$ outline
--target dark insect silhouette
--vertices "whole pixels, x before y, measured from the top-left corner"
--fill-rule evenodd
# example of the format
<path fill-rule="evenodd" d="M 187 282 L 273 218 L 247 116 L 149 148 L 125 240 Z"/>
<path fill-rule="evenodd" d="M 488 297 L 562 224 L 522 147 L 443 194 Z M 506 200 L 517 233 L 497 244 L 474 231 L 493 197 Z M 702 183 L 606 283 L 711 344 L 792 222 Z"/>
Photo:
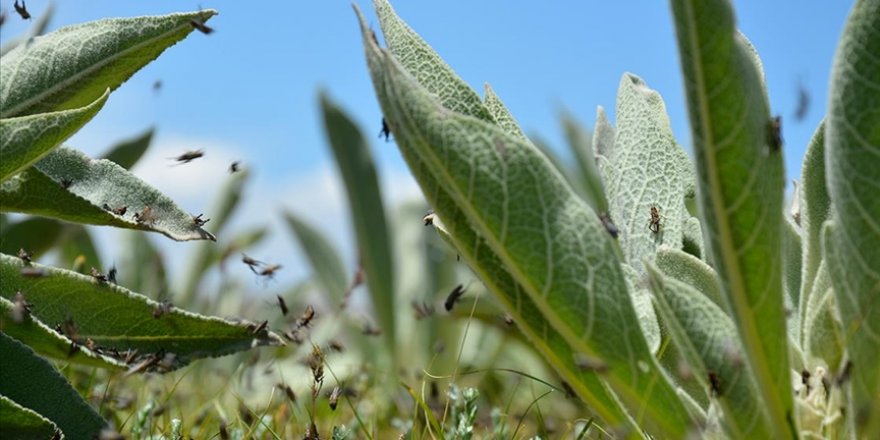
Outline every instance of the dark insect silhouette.
<path fill-rule="evenodd" d="M 385 141 L 388 142 L 391 134 L 390 129 L 384 117 L 382 119 L 382 126 L 379 135 L 380 138 L 384 137 Z"/>
<path fill-rule="evenodd" d="M 110 283 L 117 284 L 117 280 L 116 277 L 117 273 L 117 269 L 115 265 L 109 269 L 107 276 L 107 279 Z"/>
<path fill-rule="evenodd" d="M 16 12 L 20 15 L 23 20 L 27 20 L 31 19 L 31 15 L 30 14 L 27 10 L 24 0 L 22 0 L 22 2 L 19 6 L 18 0 L 15 0 L 14 4 L 14 8 Z"/>
<path fill-rule="evenodd" d="M 803 84 L 798 84 L 798 94 L 797 103 L 794 116 L 796 121 L 800 122 L 804 120 L 809 112 L 810 102 L 810 95 L 807 89 Z"/>
<path fill-rule="evenodd" d="M 155 80 L 152 87 L 154 92 L 157 93 L 160 91 L 163 85 L 162 81 L 160 80 Z"/>
<path fill-rule="evenodd" d="M 249 327 L 254 335 L 258 335 L 264 331 L 265 331 L 268 325 L 268 320 L 265 320 L 258 324 L 253 324 Z"/>
<path fill-rule="evenodd" d="M 783 144 L 783 141 L 781 133 L 781 128 L 782 120 L 781 116 L 776 116 L 771 119 L 768 126 L 767 135 L 767 141 L 772 151 L 776 152 L 780 150 Z"/>
<path fill-rule="evenodd" d="M 242 253 L 242 262 L 248 266 L 253 273 L 258 274 L 257 268 L 265 264 L 262 262 L 254 259 Z"/>
<path fill-rule="evenodd" d="M 287 316 L 289 310 L 284 299 L 279 295 L 276 295 L 278 302 L 280 308 L 283 316 Z"/>
<path fill-rule="evenodd" d="M 203 150 L 191 150 L 185 152 L 179 156 L 170 158 L 168 159 L 176 160 L 179 164 L 185 164 L 204 156 Z"/>
<path fill-rule="evenodd" d="M 96 280 L 102 283 L 106 283 L 108 280 L 107 276 L 106 276 L 93 267 L 91 267 L 89 274 L 92 277 Z"/>
<path fill-rule="evenodd" d="M 18 258 L 21 259 L 25 266 L 29 266 L 32 262 L 32 257 L 25 249 L 21 248 L 20 248 L 17 254 Z"/>
<path fill-rule="evenodd" d="M 202 218 L 203 214 L 200 213 L 200 214 L 196 216 L 192 216 L 194 224 L 198 227 L 200 227 L 204 225 L 211 220 L 209 219 L 204 219 Z"/>
<path fill-rule="evenodd" d="M 444 306 L 447 312 L 450 312 L 453 308 L 456 302 L 462 297 L 465 292 L 465 287 L 461 284 L 460 284 L 454 288 L 447 297 L 444 303 Z"/>
<path fill-rule="evenodd" d="M 619 231 L 612 221 L 608 213 L 603 213 L 599 216 L 606 230 L 612 238 L 617 239 L 619 234 Z"/>
<path fill-rule="evenodd" d="M 203 22 L 193 19 L 194 20 L 190 20 L 190 24 L 197 30 L 206 35 L 208 35 L 214 32 L 214 29 L 204 24 Z"/>
<path fill-rule="evenodd" d="M 240 169 L 240 163 L 239 161 L 235 161 L 230 164 L 229 169 L 229 174 L 233 174 L 239 171 Z"/>
<path fill-rule="evenodd" d="M 276 272 L 282 268 L 283 266 L 279 264 L 273 264 L 271 265 L 266 265 L 259 271 L 258 275 L 265 277 L 268 279 L 274 278 Z"/>
<path fill-rule="evenodd" d="M 717 397 L 721 395 L 722 391 L 721 379 L 719 377 L 715 372 L 709 371 L 708 376 L 710 386 L 713 396 Z"/>

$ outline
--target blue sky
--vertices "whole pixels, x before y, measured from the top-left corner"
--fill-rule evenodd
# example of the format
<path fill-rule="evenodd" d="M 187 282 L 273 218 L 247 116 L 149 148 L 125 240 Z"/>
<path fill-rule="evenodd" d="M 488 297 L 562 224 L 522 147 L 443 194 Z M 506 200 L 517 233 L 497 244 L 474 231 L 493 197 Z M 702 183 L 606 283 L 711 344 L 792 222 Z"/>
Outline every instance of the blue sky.
<path fill-rule="evenodd" d="M 208 212 L 214 190 L 223 181 L 228 160 L 243 160 L 255 173 L 246 210 L 234 226 L 269 222 L 276 225 L 280 205 L 302 212 L 346 248 L 350 239 L 343 200 L 317 110 L 317 90 L 322 87 L 359 122 L 370 140 L 392 203 L 418 194 L 394 145 L 377 140 L 381 117 L 367 73 L 357 23 L 349 1 L 307 1 L 261 2 L 237 1 L 148 2 L 93 0 L 89 2 L 58 1 L 51 28 L 107 17 L 153 15 L 211 7 L 221 12 L 209 23 L 217 32 L 208 36 L 195 33 L 163 54 L 114 93 L 100 115 L 67 143 L 95 156 L 117 140 L 157 126 L 154 152 L 134 171 L 179 200 L 191 212 Z M 564 145 L 557 115 L 563 107 L 591 127 L 599 104 L 613 117 L 618 80 L 625 71 L 637 74 L 664 97 L 676 138 L 689 149 L 688 123 L 671 14 L 666 1 L 573 1 L 531 2 L 452 0 L 437 2 L 393 0 L 399 15 L 427 40 L 463 78 L 482 94 L 482 83 L 489 81 L 527 132 L 539 135 L 561 150 Z M 842 1 L 735 1 L 739 26 L 757 48 L 763 60 L 773 113 L 782 115 L 788 178 L 796 178 L 806 143 L 824 113 L 832 56 L 851 3 Z M 287 233 L 279 230 L 273 243 L 261 250 L 267 259 L 289 263 L 286 277 L 299 277 L 305 268 Z M 182 167 L 167 167 L 167 157 L 191 148 L 204 148 L 207 158 Z M 28 28 L 14 13 L 11 1 L 2 0 L 0 6 L 10 14 L 0 33 L 2 41 Z M 809 114 L 801 123 L 793 118 L 799 85 L 811 95 Z M 375 28 L 379 26 L 368 0 L 356 0 Z M 31 0 L 26 5 L 36 16 L 49 2 Z M 164 84 L 158 94 L 151 88 L 157 79 Z"/>

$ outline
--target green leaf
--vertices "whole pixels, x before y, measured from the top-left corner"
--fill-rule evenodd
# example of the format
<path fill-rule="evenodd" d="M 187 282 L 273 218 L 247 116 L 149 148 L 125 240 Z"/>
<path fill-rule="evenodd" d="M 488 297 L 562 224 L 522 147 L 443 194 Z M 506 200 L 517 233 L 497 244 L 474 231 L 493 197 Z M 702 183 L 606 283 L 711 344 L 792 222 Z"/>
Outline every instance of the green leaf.
<path fill-rule="evenodd" d="M 821 233 L 822 225 L 828 218 L 831 203 L 826 185 L 825 158 L 825 123 L 823 119 L 810 140 L 803 163 L 799 191 L 800 201 L 800 224 L 802 232 L 802 271 L 801 292 L 799 304 L 799 312 L 803 323 L 807 310 L 806 304 L 812 301 L 810 297 L 822 259 Z M 804 344 L 805 334 L 801 333 L 797 335 Z"/>
<path fill-rule="evenodd" d="M 784 302 L 786 314 L 787 333 L 800 345 L 798 336 L 801 330 L 801 314 L 798 308 L 800 304 L 802 270 L 802 240 L 798 225 L 786 219 L 783 226 L 783 274 Z"/>
<path fill-rule="evenodd" d="M 139 354 L 138 362 L 147 359 L 155 353 L 174 354 L 168 366 L 156 361 L 148 367 L 152 370 L 166 370 L 180 367 L 195 359 L 211 356 L 219 356 L 245 350 L 259 344 L 264 345 L 281 344 L 280 337 L 263 329 L 258 335 L 253 333 L 253 324 L 243 321 L 237 322 L 194 314 L 172 307 L 164 312 L 161 304 L 116 285 L 70 271 L 33 264 L 25 269 L 20 259 L 0 254 L 0 272 L 4 281 L 0 289 L 0 295 L 11 302 L 17 292 L 22 292 L 32 305 L 32 315 L 48 325 L 62 324 L 70 320 L 76 329 L 76 335 L 69 335 L 82 345 L 89 339 L 106 353 L 136 349 Z"/>
<path fill-rule="evenodd" d="M 485 94 L 484 105 L 497 122 L 499 126 L 510 134 L 524 140 L 528 140 L 515 119 L 504 104 L 499 97 L 487 82 L 484 86 L 485 90 Z"/>
<path fill-rule="evenodd" d="M 605 187 L 598 169 L 595 156 L 592 135 L 568 112 L 563 111 L 560 117 L 569 148 L 575 157 L 581 179 L 580 186 L 583 186 L 586 202 L 599 213 L 608 213 L 609 207 L 605 192 Z"/>
<path fill-rule="evenodd" d="M 701 260 L 680 250 L 663 246 L 658 249 L 655 263 L 658 268 L 668 278 L 672 278 L 686 284 L 702 294 L 723 310 L 725 306 L 717 274 L 711 267 Z"/>
<path fill-rule="evenodd" d="M 385 212 L 375 167 L 368 145 L 359 129 L 345 113 L 322 92 L 320 98 L 325 131 L 337 165 L 345 185 L 362 268 L 366 276 L 366 283 L 379 324 L 386 341 L 388 352 L 393 354 L 395 350 L 395 304 L 394 267 L 391 238 L 388 233 Z"/>
<path fill-rule="evenodd" d="M 834 295 L 825 262 L 822 262 L 818 268 L 809 301 L 806 303 L 803 326 L 804 338 L 803 346 L 807 356 L 807 361 L 811 371 L 820 365 L 832 371 L 840 367 L 842 363 L 845 341 Z"/>
<path fill-rule="evenodd" d="M 14 118 L 0 119 L 0 155 L 3 159 L 0 163 L 0 182 L 5 180 L 32 165 L 62 143 L 93 118 L 103 106 L 109 94 L 109 89 L 95 101 L 81 108 L 54 112 L 37 114 Z"/>
<path fill-rule="evenodd" d="M 156 58 L 167 48 L 181 40 L 194 30 L 192 20 L 203 22 L 217 14 L 213 9 L 196 12 L 146 17 L 107 19 L 61 28 L 44 36 L 33 38 L 28 44 L 17 47 L 4 56 L 4 61 L 0 67 L 0 112 L 3 118 L 70 109 L 84 106 L 97 98 L 108 88 L 114 90 L 142 67 Z"/>
<path fill-rule="evenodd" d="M 772 438 L 773 431 L 760 403 L 762 398 L 748 372 L 743 360 L 744 353 L 739 342 L 735 326 L 728 316 L 713 302 L 687 284 L 663 276 L 659 269 L 651 265 L 648 269 L 652 289 L 657 300 L 657 308 L 673 340 L 686 360 L 690 370 L 723 410 L 723 424 L 730 438 Z"/>
<path fill-rule="evenodd" d="M 67 439 L 94 439 L 107 424 L 95 411 L 48 362 L 40 357 L 26 346 L 4 333 L 0 333 L 0 369 L 0 394 L 16 403 L 37 413 L 54 423 L 64 432 Z"/>
<path fill-rule="evenodd" d="M 284 217 L 290 230 L 298 242 L 301 250 L 310 264 L 314 275 L 322 291 L 327 293 L 333 300 L 334 305 L 338 305 L 343 299 L 349 284 L 349 276 L 341 259 L 329 240 L 318 230 L 307 223 L 303 219 L 288 211 L 284 211 Z"/>
<path fill-rule="evenodd" d="M 0 253 L 16 255 L 19 250 L 23 249 L 30 254 L 32 258 L 38 258 L 56 244 L 58 240 L 62 235 L 63 227 L 61 223 L 55 220 L 36 217 L 32 217 L 0 227 Z"/>
<path fill-rule="evenodd" d="M 675 141 L 662 98 L 639 78 L 630 74 L 624 74 L 621 80 L 617 98 L 617 127 L 615 143 L 608 159 L 611 179 L 606 181 L 611 218 L 620 231 L 620 241 L 626 260 L 639 274 L 644 273 L 643 258 L 652 260 L 658 246 L 663 245 L 680 248 L 682 244 L 684 217 L 684 192 L 686 176 L 684 172 L 688 158 Z M 652 208 L 657 208 L 660 216 L 660 226 L 651 226 Z"/>
<path fill-rule="evenodd" d="M 636 271 L 630 266 L 625 263 L 621 265 L 627 282 L 627 289 L 631 296 L 638 323 L 645 338 L 651 352 L 656 354 L 660 348 L 661 340 L 661 333 L 656 314 L 651 299 L 651 294 L 646 285 L 642 282 L 640 277 Z"/>
<path fill-rule="evenodd" d="M 489 121 L 495 122 L 494 118 L 475 91 L 463 80 L 455 72 L 433 49 L 398 16 L 387 0 L 374 0 L 374 5 L 388 49 L 408 72 L 424 87 L 430 92 L 438 96 L 443 106 L 453 111 Z M 396 133 L 396 121 L 389 120 L 391 129 Z"/>
<path fill-rule="evenodd" d="M 793 417 L 793 398 L 791 389 L 782 284 L 782 224 L 784 176 L 781 146 L 775 142 L 763 80 L 754 52 L 736 30 L 734 15 L 729 0 L 671 0 L 684 79 L 700 188 L 699 199 L 709 259 L 718 272 L 727 304 L 742 341 L 749 362 L 778 438 L 790 438 L 796 435 Z"/>
<path fill-rule="evenodd" d="M 612 240 L 593 211 L 568 187 L 546 158 L 533 146 L 506 133 L 494 123 L 450 111 L 434 95 L 419 86 L 390 53 L 377 47 L 361 17 L 367 60 L 383 113 L 396 123 L 395 139 L 423 192 L 448 230 L 455 246 L 488 288 L 495 294 L 535 346 L 584 399 L 596 407 L 595 411 L 613 423 L 624 423 L 619 410 L 610 405 L 609 396 L 601 390 L 596 373 L 579 370 L 575 361 L 583 355 L 597 360 L 608 370 L 602 376 L 620 400 L 635 413 L 648 432 L 661 436 L 683 437 L 689 423 L 684 407 L 659 368 L 640 331 Z"/>
<path fill-rule="evenodd" d="M 250 173 L 246 168 L 231 175 L 223 187 L 217 194 L 208 217 L 211 221 L 212 228 L 219 234 L 226 226 L 229 220 L 240 204 L 245 184 L 250 179 Z M 192 252 L 189 265 L 179 291 L 177 301 L 187 306 L 192 304 L 198 293 L 198 289 L 205 275 L 212 264 L 218 261 L 218 251 L 213 243 L 206 242 L 198 245 Z"/>
<path fill-rule="evenodd" d="M 150 145 L 156 129 L 151 127 L 146 131 L 131 138 L 121 141 L 114 145 L 104 154 L 103 158 L 115 163 L 120 166 L 128 170 L 132 168 L 144 154 Z"/>
<path fill-rule="evenodd" d="M 702 258 L 706 255 L 703 240 L 701 224 L 698 217 L 692 217 L 688 215 L 683 227 L 682 250 L 698 258 Z"/>
<path fill-rule="evenodd" d="M 880 206 L 878 170 L 880 166 L 880 62 L 880 2 L 860 0 L 856 2 L 849 17 L 835 55 L 830 90 L 825 142 L 828 192 L 830 197 L 833 223 L 825 238 L 829 271 L 844 329 L 848 357 L 853 365 L 852 384 L 852 413 L 855 417 L 857 436 L 868 438 L 880 436 L 880 406 L 877 401 L 880 391 L 880 319 Z"/>
<path fill-rule="evenodd" d="M 142 292 L 149 292 L 152 297 L 159 299 L 168 298 L 169 288 L 164 256 L 157 248 L 146 233 L 139 231 L 126 231 L 124 242 L 126 251 L 125 256 L 118 268 L 120 272 L 120 284 L 133 291 Z M 181 303 L 180 305 L 187 307 L 190 305 Z"/>
<path fill-rule="evenodd" d="M 607 158 L 611 156 L 613 151 L 616 135 L 616 131 L 609 121 L 603 107 L 598 105 L 597 110 L 597 118 L 594 129 L 592 145 L 595 156 L 603 156 Z"/>
<path fill-rule="evenodd" d="M 53 330 L 24 310 L 24 304 L 18 304 L 0 296 L 0 331 L 24 343 L 40 355 L 78 364 L 110 369 L 126 369 L 126 364 L 119 360 L 96 353 L 84 346 L 72 348 L 72 341 L 66 337 Z M 27 301 L 26 296 L 21 299 Z"/>
<path fill-rule="evenodd" d="M 175 240 L 182 241 L 200 239 L 215 240 L 214 236 L 197 225 L 193 218 L 174 204 L 170 199 L 118 165 L 106 160 L 93 160 L 76 150 L 60 146 L 27 170 L 0 184 L 0 211 L 27 213 L 79 223 L 106 225 L 159 232 Z M 146 220 L 138 221 L 135 216 L 145 213 Z M 124 214 L 111 211 L 124 208 Z"/>
<path fill-rule="evenodd" d="M 0 431 L 8 438 L 12 438 L 22 440 L 41 440 L 50 439 L 60 431 L 54 423 L 37 413 L 27 408 L 21 406 L 5 396 L 0 395 Z"/>

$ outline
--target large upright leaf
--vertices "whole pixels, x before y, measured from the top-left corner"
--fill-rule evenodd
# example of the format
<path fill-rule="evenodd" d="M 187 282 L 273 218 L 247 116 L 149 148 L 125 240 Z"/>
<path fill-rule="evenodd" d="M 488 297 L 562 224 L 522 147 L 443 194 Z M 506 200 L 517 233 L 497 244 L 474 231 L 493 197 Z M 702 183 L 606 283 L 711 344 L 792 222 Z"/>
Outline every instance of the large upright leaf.
<path fill-rule="evenodd" d="M 800 223 L 802 231 L 802 269 L 801 292 L 799 304 L 799 310 L 802 324 L 807 313 L 807 305 L 811 300 L 810 296 L 813 291 L 813 287 L 822 259 L 821 232 L 823 224 L 830 214 L 830 200 L 826 184 L 825 159 L 825 125 L 824 120 L 819 126 L 811 139 L 806 152 L 803 164 L 799 190 L 800 202 Z M 802 333 L 797 336 L 802 344 L 806 343 L 806 335 Z"/>
<path fill-rule="evenodd" d="M 345 113 L 324 94 L 321 94 L 321 102 L 325 131 L 345 185 L 360 258 L 359 263 L 364 270 L 371 300 L 390 353 L 395 353 L 395 312 L 396 308 L 394 278 L 394 264 L 392 252 L 392 244 L 385 216 L 385 212 L 375 167 L 368 145 L 359 129 Z"/>
<path fill-rule="evenodd" d="M 0 395 L 4 396 L 19 405 L 34 411 L 57 425 L 68 439 L 95 439 L 107 423 L 97 413 L 46 360 L 40 357 L 29 348 L 4 333 L 0 332 L 0 368 Z"/>
<path fill-rule="evenodd" d="M 342 301 L 349 283 L 349 276 L 341 259 L 335 249 L 330 242 L 321 232 L 293 213 L 286 211 L 284 217 L 289 229 L 298 241 L 301 249 L 311 266 L 315 277 L 321 288 L 337 305 Z"/>
<path fill-rule="evenodd" d="M 743 361 L 736 329 L 728 316 L 707 297 L 688 285 L 672 278 L 664 277 L 656 267 L 648 266 L 651 285 L 664 323 L 687 363 L 690 370 L 723 410 L 722 422 L 731 439 L 760 438 L 771 438 L 773 430 L 760 402 L 761 397 Z"/>
<path fill-rule="evenodd" d="M 82 127 L 102 108 L 109 94 L 108 90 L 95 101 L 85 107 L 68 110 L 4 119 L 0 119 L 0 178 L 0 182 L 30 166 L 58 146 Z"/>
<path fill-rule="evenodd" d="M 880 295 L 880 179 L 877 174 L 880 169 L 880 59 L 880 3 L 875 0 L 859 0 L 850 14 L 835 56 L 831 84 L 825 143 L 828 187 L 834 224 L 825 240 L 835 251 L 825 256 L 829 259 L 829 272 L 843 323 L 848 357 L 853 364 L 852 395 L 858 435 L 868 438 L 880 435 L 880 367 Z"/>
<path fill-rule="evenodd" d="M 676 248 L 682 248 L 685 183 L 689 161 L 686 154 L 674 139 L 663 100 L 657 92 L 651 89 L 639 78 L 631 74 L 624 74 L 620 82 L 617 98 L 617 127 L 614 145 L 608 156 L 609 167 L 605 170 L 611 177 L 606 183 L 611 218 L 620 231 L 619 239 L 627 261 L 639 273 L 644 273 L 643 258 L 653 259 L 657 247 L 664 244 Z M 659 224 L 652 226 L 652 209 L 656 209 L 659 215 Z"/>
<path fill-rule="evenodd" d="M 141 361 L 157 353 L 173 355 L 165 367 L 154 362 L 152 369 L 177 368 L 195 359 L 211 356 L 219 356 L 248 349 L 257 344 L 280 344 L 278 336 L 264 329 L 255 334 L 256 324 L 230 321 L 214 317 L 201 316 L 172 307 L 168 309 L 161 304 L 116 285 L 70 271 L 34 264 L 26 268 L 20 259 L 0 254 L 0 273 L 4 282 L 0 286 L 0 296 L 12 301 L 17 292 L 22 292 L 31 304 L 33 316 L 50 326 L 59 325 L 64 329 L 69 321 L 76 330 L 76 335 L 69 335 L 83 345 L 89 340 L 106 353 L 122 352 L 129 349 L 138 350 Z"/>
<path fill-rule="evenodd" d="M 180 209 L 167 197 L 118 165 L 107 160 L 93 160 L 79 151 L 60 146 L 27 170 L 0 184 L 0 211 L 28 213 L 80 223 L 106 225 L 159 232 L 175 240 L 215 239 L 213 235 L 201 228 L 191 215 Z"/>
<path fill-rule="evenodd" d="M 499 128 L 492 122 L 455 112 L 443 106 L 440 100 L 416 82 L 389 52 L 376 45 L 361 17 L 367 60 L 383 113 L 395 126 L 395 139 L 429 202 L 445 225 L 456 248 L 502 303 L 543 355 L 568 379 L 576 380 L 572 387 L 588 402 L 599 405 L 596 411 L 620 423 L 619 412 L 609 406 L 607 393 L 596 393 L 596 372 L 583 371 L 592 368 L 604 371 L 601 376 L 647 431 L 662 437 L 682 438 L 689 424 L 685 409 L 654 359 L 640 331 L 612 241 L 596 214 L 577 196 L 543 155 L 533 146 Z"/>
<path fill-rule="evenodd" d="M 784 178 L 781 148 L 774 134 L 762 77 L 753 52 L 736 31 L 734 13 L 728 0 L 671 0 L 672 5 L 696 156 L 700 203 L 707 250 L 719 275 L 726 301 L 743 343 L 748 361 L 755 375 L 778 438 L 789 438 L 795 435 L 793 406 L 782 290 L 782 210 Z"/>
<path fill-rule="evenodd" d="M 560 117 L 569 147 L 574 156 L 581 180 L 580 184 L 583 189 L 587 203 L 597 212 L 607 214 L 609 210 L 609 205 L 605 191 L 605 185 L 601 177 L 596 160 L 593 144 L 593 137 L 569 112 L 562 112 Z"/>
<path fill-rule="evenodd" d="M 375 0 L 373 1 L 385 41 L 390 51 L 410 74 L 429 91 L 440 97 L 443 106 L 457 112 L 469 114 L 484 120 L 495 122 L 495 119 L 474 90 L 462 80 L 444 60 L 415 32 L 398 16 L 387 0 Z M 396 132 L 396 128 L 392 124 L 391 129 Z"/>
<path fill-rule="evenodd" d="M 44 36 L 36 37 L 27 44 L 18 46 L 5 55 L 0 67 L 0 114 L 4 118 L 82 107 L 98 98 L 107 88 L 114 90 L 138 70 L 156 58 L 167 48 L 186 37 L 194 29 L 193 21 L 204 22 L 217 13 L 213 9 L 195 12 L 162 16 L 108 19 L 64 27 Z"/>
<path fill-rule="evenodd" d="M 523 132 L 521 128 L 509 110 L 487 81 L 484 86 L 484 105 L 497 122 L 499 126 L 506 130 L 508 133 L 526 140 L 528 139 Z"/>

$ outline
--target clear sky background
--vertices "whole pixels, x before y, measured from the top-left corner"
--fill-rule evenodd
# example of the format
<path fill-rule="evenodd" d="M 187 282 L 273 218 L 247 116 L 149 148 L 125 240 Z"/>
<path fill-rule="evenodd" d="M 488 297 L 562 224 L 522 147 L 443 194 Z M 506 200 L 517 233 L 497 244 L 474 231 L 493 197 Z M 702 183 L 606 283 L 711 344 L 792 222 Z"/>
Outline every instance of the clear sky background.
<path fill-rule="evenodd" d="M 101 113 L 67 144 L 97 156 L 116 141 L 154 126 L 158 129 L 151 151 L 133 172 L 170 195 L 191 213 L 207 212 L 232 160 L 242 160 L 254 173 L 242 211 L 229 229 L 268 223 L 275 228 L 273 237 L 251 253 L 261 259 L 285 264 L 281 282 L 303 277 L 308 271 L 297 247 L 279 221 L 281 208 L 295 210 L 319 226 L 339 244 L 352 264 L 351 235 L 341 185 L 322 129 L 316 92 L 323 87 L 361 126 L 372 145 L 389 206 L 420 195 L 394 144 L 378 140 L 381 116 L 366 69 L 358 28 L 350 1 L 161 1 L 57 1 L 50 29 L 102 18 L 162 14 L 210 7 L 221 12 L 208 23 L 217 31 L 209 36 L 196 33 L 171 48 L 113 93 Z M 565 108 L 591 128 L 599 105 L 605 107 L 613 121 L 617 87 L 623 72 L 635 73 L 663 95 L 677 140 L 690 151 L 690 137 L 677 49 L 668 2 L 643 0 L 518 1 L 500 0 L 446 0 L 437 2 L 392 0 L 397 12 L 469 83 L 482 94 L 483 82 L 490 82 L 528 134 L 538 134 L 567 157 L 557 114 Z M 821 0 L 734 1 L 740 28 L 756 46 L 764 64 L 772 111 L 782 116 L 788 181 L 799 176 L 801 159 L 811 134 L 824 115 L 832 56 L 852 2 Z M 1 0 L 0 7 L 9 14 L 0 34 L 3 41 L 22 33 L 30 25 L 13 14 L 12 1 Z M 206 157 L 184 166 L 170 167 L 167 158 L 198 147 L 206 151 Z M 106 260 L 114 260 L 125 250 L 113 244 L 116 232 L 99 229 Z M 177 264 L 194 247 L 189 243 L 172 243 L 156 240 Z M 799 86 L 809 92 L 811 104 L 806 119 L 796 123 L 794 118 Z M 355 0 L 378 32 L 378 23 L 369 0 Z M 30 0 L 26 4 L 35 17 L 46 8 L 48 1 Z M 155 93 L 153 83 L 160 79 L 163 88 Z M 181 265 L 171 264 L 172 277 Z"/>

